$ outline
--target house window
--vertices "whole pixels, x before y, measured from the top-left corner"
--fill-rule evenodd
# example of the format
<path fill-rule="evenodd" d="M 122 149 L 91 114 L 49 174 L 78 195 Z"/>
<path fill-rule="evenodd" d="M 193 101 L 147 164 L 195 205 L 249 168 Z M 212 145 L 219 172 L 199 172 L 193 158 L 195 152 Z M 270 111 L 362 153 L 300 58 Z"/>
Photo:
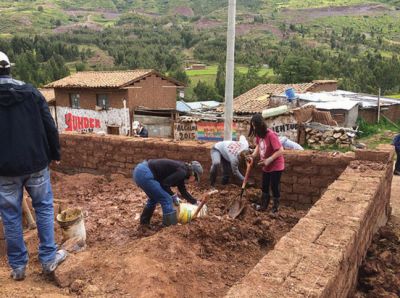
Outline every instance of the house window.
<path fill-rule="evenodd" d="M 80 108 L 80 95 L 78 94 L 70 94 L 70 104 L 72 108 L 76 108 L 76 109 Z"/>
<path fill-rule="evenodd" d="M 103 108 L 101 109 L 107 110 L 109 107 L 109 102 L 108 95 L 104 94 L 98 94 L 97 97 L 97 106 Z"/>

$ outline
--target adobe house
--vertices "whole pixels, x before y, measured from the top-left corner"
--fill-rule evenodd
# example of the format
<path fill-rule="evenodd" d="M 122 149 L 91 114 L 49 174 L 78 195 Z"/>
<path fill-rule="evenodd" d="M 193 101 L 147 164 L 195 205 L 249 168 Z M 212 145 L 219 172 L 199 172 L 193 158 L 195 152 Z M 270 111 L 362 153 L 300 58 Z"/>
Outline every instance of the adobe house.
<path fill-rule="evenodd" d="M 170 126 L 176 106 L 177 92 L 185 86 L 176 80 L 166 77 L 152 69 L 138 69 L 126 71 L 97 71 L 79 72 L 49 84 L 45 87 L 54 89 L 56 101 L 59 128 L 63 126 L 62 130 L 78 130 L 87 129 L 95 131 L 102 130 L 112 134 L 129 134 L 131 123 L 134 119 L 136 110 L 162 111 L 161 115 L 155 116 L 164 118 L 164 121 L 156 121 L 154 128 L 150 127 L 149 134 L 155 136 L 159 136 L 156 127 L 160 125 Z M 145 122 L 152 119 L 151 113 L 145 117 L 141 117 L 140 121 Z M 153 121 L 143 124 L 151 126 Z M 168 135 L 168 130 L 163 132 Z M 66 123 L 62 123 L 64 118 Z"/>

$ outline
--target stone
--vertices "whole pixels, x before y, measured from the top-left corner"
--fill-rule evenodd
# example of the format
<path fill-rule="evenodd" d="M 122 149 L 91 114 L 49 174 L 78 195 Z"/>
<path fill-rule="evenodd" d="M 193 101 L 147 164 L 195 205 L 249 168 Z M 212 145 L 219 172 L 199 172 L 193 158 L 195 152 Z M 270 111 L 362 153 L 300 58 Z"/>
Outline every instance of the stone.
<path fill-rule="evenodd" d="M 334 133 L 333 137 L 336 139 L 339 139 L 342 135 L 342 133 Z"/>

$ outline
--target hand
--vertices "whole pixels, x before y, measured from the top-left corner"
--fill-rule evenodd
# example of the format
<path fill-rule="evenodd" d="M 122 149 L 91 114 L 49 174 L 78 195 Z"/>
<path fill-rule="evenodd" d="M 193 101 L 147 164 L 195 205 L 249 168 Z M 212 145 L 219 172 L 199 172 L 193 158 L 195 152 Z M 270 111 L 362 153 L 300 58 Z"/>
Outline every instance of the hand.
<path fill-rule="evenodd" d="M 246 162 L 247 166 L 252 166 L 254 161 L 253 157 L 249 156 L 246 157 Z"/>
<path fill-rule="evenodd" d="M 258 165 L 261 166 L 267 166 L 273 161 L 271 157 L 270 157 L 266 159 L 264 159 L 259 161 Z"/>
<path fill-rule="evenodd" d="M 177 194 L 175 194 L 171 197 L 174 205 L 179 206 L 181 201 L 180 200 L 180 199 Z"/>

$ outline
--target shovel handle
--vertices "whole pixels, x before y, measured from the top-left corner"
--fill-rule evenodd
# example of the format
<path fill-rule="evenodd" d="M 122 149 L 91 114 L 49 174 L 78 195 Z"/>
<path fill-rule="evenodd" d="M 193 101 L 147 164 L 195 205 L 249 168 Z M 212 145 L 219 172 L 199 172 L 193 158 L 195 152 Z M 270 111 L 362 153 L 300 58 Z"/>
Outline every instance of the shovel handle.
<path fill-rule="evenodd" d="M 29 229 L 31 229 L 31 230 L 36 228 L 36 223 L 30 210 L 25 198 L 23 198 L 22 201 L 22 205 L 23 213 L 25 214 L 26 220 L 27 220 Z"/>
<path fill-rule="evenodd" d="M 218 190 L 213 190 L 211 191 L 206 194 L 204 199 L 203 199 L 192 217 L 192 219 L 195 219 L 198 215 L 201 210 L 208 200 L 211 195 L 218 193 Z"/>

